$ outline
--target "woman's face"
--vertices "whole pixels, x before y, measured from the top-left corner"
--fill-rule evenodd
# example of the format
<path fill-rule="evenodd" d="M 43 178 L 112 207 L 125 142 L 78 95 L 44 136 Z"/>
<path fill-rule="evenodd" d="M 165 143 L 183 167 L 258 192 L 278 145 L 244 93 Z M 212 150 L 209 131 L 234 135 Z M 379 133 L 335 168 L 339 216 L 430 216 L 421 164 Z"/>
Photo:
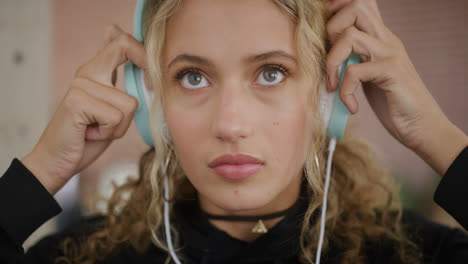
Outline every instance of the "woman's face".
<path fill-rule="evenodd" d="M 168 20 L 164 54 L 163 59 L 164 63 L 165 115 L 179 161 L 185 173 L 198 192 L 202 205 L 226 211 L 257 210 L 279 202 L 295 199 L 299 188 L 307 147 L 310 141 L 311 129 L 308 122 L 307 87 L 301 75 L 296 56 L 294 37 L 295 26 L 288 16 L 271 0 L 250 1 L 246 0 L 229 1 L 209 0 L 193 1 L 184 1 L 174 15 Z M 251 155 L 265 162 L 253 175 L 240 180 L 228 179 L 217 174 L 208 164 L 219 155 L 239 153 Z"/>

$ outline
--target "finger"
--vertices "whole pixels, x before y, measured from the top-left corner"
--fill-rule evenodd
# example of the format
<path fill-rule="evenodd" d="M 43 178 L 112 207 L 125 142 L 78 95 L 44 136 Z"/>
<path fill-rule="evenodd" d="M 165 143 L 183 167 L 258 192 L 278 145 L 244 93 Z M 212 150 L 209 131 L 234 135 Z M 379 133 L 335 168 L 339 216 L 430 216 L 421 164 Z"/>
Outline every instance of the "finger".
<path fill-rule="evenodd" d="M 328 1 L 326 6 L 329 12 L 331 13 L 335 13 L 347 5 L 349 5 L 353 0 L 331 0 L 329 1 Z M 376 0 L 355 0 L 353 1 L 356 2 L 362 2 L 359 4 L 366 4 L 371 8 L 372 8 L 375 13 L 382 21 L 382 17 Z"/>
<path fill-rule="evenodd" d="M 91 96 L 81 89 L 70 89 L 71 93 L 66 100 L 66 106 L 77 118 L 71 120 L 78 120 L 77 125 L 85 127 L 85 138 L 88 140 L 111 140 L 117 138 L 114 134 L 115 129 L 120 123 L 123 117 L 123 113 L 118 109 L 106 102 L 98 99 Z"/>
<path fill-rule="evenodd" d="M 101 49 L 101 50 L 105 48 L 108 44 L 118 37 L 121 34 L 125 32 L 118 26 L 119 25 L 113 24 L 106 28 L 104 43 L 104 45 Z M 111 81 L 112 85 L 115 85 L 117 81 L 117 70 L 114 70 L 112 73 Z"/>
<path fill-rule="evenodd" d="M 105 31 L 104 46 L 104 47 L 111 42 L 121 34 L 125 32 L 118 26 L 119 25 L 113 24 L 107 27 Z"/>
<path fill-rule="evenodd" d="M 84 90 L 86 93 L 95 98 L 105 102 L 120 110 L 124 116 L 121 121 L 115 129 L 114 135 L 119 138 L 123 136 L 127 131 L 133 119 L 135 113 L 138 106 L 138 100 L 132 96 L 126 93 L 115 88 L 103 85 L 88 79 L 82 78 L 78 78 L 73 81 L 73 86 Z"/>
<path fill-rule="evenodd" d="M 76 77 L 83 77 L 97 81 L 106 85 L 112 86 L 112 74 L 118 66 L 130 60 L 132 62 L 142 69 L 146 69 L 146 63 L 145 50 L 143 45 L 130 35 L 126 33 L 122 33 L 112 41 L 99 53 L 87 63 L 80 67 L 76 73 Z"/>
<path fill-rule="evenodd" d="M 327 24 L 327 32 L 330 42 L 334 43 L 341 33 L 347 28 L 354 25 L 360 30 L 378 38 L 385 39 L 385 27 L 377 9 L 371 7 L 373 0 L 357 0 L 353 1 L 345 0 L 339 0 L 342 2 L 352 2 L 347 4 L 334 15 Z"/>
<path fill-rule="evenodd" d="M 95 122 L 87 126 L 85 134 L 85 139 L 94 141 L 113 140 L 119 138 L 115 133 L 116 128 L 119 124 L 122 118 L 122 114 L 117 108 L 113 107 L 105 102 L 93 99 L 91 99 L 92 105 L 90 104 L 90 108 L 86 108 L 86 115 L 95 120 Z"/>
<path fill-rule="evenodd" d="M 365 82 L 384 83 L 390 80 L 388 64 L 385 60 L 378 60 L 380 61 L 355 64 L 351 65 L 346 68 L 345 74 L 340 88 L 339 97 L 353 115 L 358 112 L 359 106 L 355 96 L 355 92 L 359 86 L 361 88 L 361 83 Z M 379 86 L 385 90 L 386 85 L 381 85 L 383 86 Z"/>
<path fill-rule="evenodd" d="M 330 13 L 334 13 L 341 9 L 346 5 L 352 2 L 352 0 L 329 0 L 326 5 L 326 7 Z"/>
<path fill-rule="evenodd" d="M 330 50 L 327 56 L 327 63 L 326 63 L 328 78 L 328 89 L 331 91 L 335 90 L 337 86 L 339 78 L 339 74 L 338 67 L 343 64 L 346 59 L 353 53 L 363 56 L 363 61 L 373 61 L 385 58 L 389 56 L 389 52 L 384 43 L 373 37 L 359 30 L 353 26 L 351 26 L 344 32 Z"/>

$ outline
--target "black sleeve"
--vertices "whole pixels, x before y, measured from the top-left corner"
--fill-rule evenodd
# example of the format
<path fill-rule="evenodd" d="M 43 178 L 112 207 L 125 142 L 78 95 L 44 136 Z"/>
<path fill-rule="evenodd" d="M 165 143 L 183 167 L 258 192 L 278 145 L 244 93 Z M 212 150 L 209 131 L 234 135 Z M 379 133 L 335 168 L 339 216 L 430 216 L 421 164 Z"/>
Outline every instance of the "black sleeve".
<path fill-rule="evenodd" d="M 435 192 L 434 201 L 458 221 L 459 224 L 462 225 L 465 230 L 468 230 L 468 147 L 465 148 L 457 157 L 448 169 L 439 184 Z"/>
<path fill-rule="evenodd" d="M 40 226 L 48 220 L 61 212 L 62 209 L 53 197 L 30 171 L 16 158 L 14 158 L 6 172 L 0 179 L 0 263 L 6 263 L 10 264 L 17 263 L 42 263 L 38 261 L 32 262 L 26 260 L 24 250 L 22 246 L 23 242 Z"/>
<path fill-rule="evenodd" d="M 468 263 L 468 235 L 463 231 L 461 229 L 448 227 L 432 221 L 420 215 L 420 214 L 405 210 L 402 219 L 403 225 L 413 242 L 416 242 L 422 252 L 423 258 L 423 263 Z"/>

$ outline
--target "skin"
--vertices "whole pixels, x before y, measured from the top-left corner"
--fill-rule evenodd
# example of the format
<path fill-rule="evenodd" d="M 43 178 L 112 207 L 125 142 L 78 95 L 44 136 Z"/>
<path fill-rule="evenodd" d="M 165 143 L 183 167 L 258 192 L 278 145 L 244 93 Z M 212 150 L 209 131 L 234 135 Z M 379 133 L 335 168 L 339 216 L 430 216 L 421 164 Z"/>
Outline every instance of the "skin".
<path fill-rule="evenodd" d="M 294 44 L 294 24 L 272 1 L 184 1 L 167 25 L 167 36 L 164 54 L 164 66 L 167 71 L 164 86 L 167 92 L 165 113 L 178 158 L 187 176 L 198 192 L 201 208 L 211 214 L 234 215 L 259 215 L 288 208 L 294 203 L 298 196 L 306 150 L 311 138 L 313 125 L 307 122 L 308 116 L 306 94 L 309 88 L 299 71 Z M 226 180 L 208 167 L 208 163 L 216 157 L 228 153 L 247 153 L 264 161 L 264 165 L 257 173 L 242 181 Z M 242 222 L 212 221 L 214 225 L 239 238 L 250 240 L 257 236 L 250 231 L 256 223 Z M 266 80 L 263 74 L 267 64 L 280 64 L 289 69 L 289 77 L 277 70 L 272 71 L 277 74 L 276 80 Z M 279 56 L 272 56 L 265 60 L 246 62 L 244 58 L 281 49 L 294 58 L 290 59 Z M 202 57 L 210 62 L 210 66 L 187 60 L 180 60 L 170 64 L 181 53 Z M 188 74 L 181 80 L 174 80 L 174 76 L 186 67 L 195 68 L 201 72 Z M 189 76 L 202 78 L 200 84 L 191 84 L 187 81 Z M 282 218 L 265 221 L 267 229 Z"/>
<path fill-rule="evenodd" d="M 212 68 L 197 66 L 209 81 L 209 85 L 199 90 L 184 90 L 171 77 L 164 81 L 168 91 L 166 115 L 182 166 L 199 192 L 202 207 L 208 212 L 226 214 L 261 214 L 280 210 L 290 206 L 297 197 L 300 175 L 305 155 L 304 151 L 309 139 L 304 131 L 313 131 L 314 125 L 307 123 L 306 107 L 303 95 L 306 89 L 297 70 L 289 61 L 280 61 L 292 71 L 282 84 L 272 87 L 255 84 L 261 68 L 261 63 L 242 63 L 242 57 L 280 48 L 294 56 L 292 41 L 292 27 L 283 14 L 269 1 L 216 1 L 186 1 L 177 12 L 178 19 L 169 21 L 168 48 L 164 54 L 165 64 L 180 53 L 190 53 L 208 58 L 213 64 Z M 351 66 L 346 71 L 340 97 L 353 114 L 358 113 L 358 104 L 352 94 L 362 82 L 367 99 L 384 127 L 401 143 L 416 153 L 442 176 L 460 152 L 468 143 L 468 137 L 446 117 L 427 89 L 414 68 L 401 42 L 383 23 L 375 0 L 335 0 L 329 2 L 328 8 L 334 15 L 327 28 L 332 47 L 327 58 L 328 89 L 336 89 L 336 69 L 352 51 L 364 57 L 364 63 Z M 115 88 L 115 74 L 117 67 L 129 60 L 145 70 L 146 66 L 144 47 L 132 37 L 115 26 L 111 26 L 106 42 L 97 55 L 78 69 L 68 91 L 34 149 L 21 160 L 51 194 L 55 194 L 69 179 L 96 159 L 112 141 L 123 136 L 129 127 L 137 106 L 136 99 Z M 241 182 L 229 182 L 213 174 L 206 165 L 212 158 L 227 152 L 246 152 L 264 160 L 266 165 L 255 175 Z M 234 237 L 248 241 L 256 238 L 250 233 L 251 225 L 214 221 L 214 225 L 224 230 Z M 280 219 L 275 219 L 266 225 L 273 226 Z M 165 76 L 172 77 L 173 71 L 169 69 Z M 276 62 L 280 58 L 270 58 Z"/>
<path fill-rule="evenodd" d="M 409 57 L 401 40 L 385 26 L 379 11 L 376 0 L 334 0 L 328 2 L 327 8 L 334 15 L 327 25 L 327 30 L 332 46 L 327 58 L 327 71 L 330 81 L 328 87 L 330 91 L 335 90 L 337 85 L 337 68 L 346 58 L 352 52 L 359 54 L 363 59 L 363 63 L 348 67 L 340 91 L 340 97 L 352 114 L 356 114 L 358 110 L 358 103 L 353 94 L 362 83 L 366 98 L 379 119 L 388 132 L 401 143 L 416 153 L 440 175 L 444 175 L 452 162 L 468 143 L 468 137 L 448 119 L 430 93 L 421 79 Z"/>

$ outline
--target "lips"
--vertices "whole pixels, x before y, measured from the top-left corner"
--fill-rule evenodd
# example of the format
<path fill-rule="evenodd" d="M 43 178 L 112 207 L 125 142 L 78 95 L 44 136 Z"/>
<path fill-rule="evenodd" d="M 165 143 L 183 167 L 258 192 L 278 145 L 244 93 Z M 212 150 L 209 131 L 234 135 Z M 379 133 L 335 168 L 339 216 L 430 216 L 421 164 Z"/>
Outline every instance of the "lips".
<path fill-rule="evenodd" d="M 260 169 L 264 165 L 264 161 L 258 158 L 249 155 L 243 154 L 226 154 L 215 158 L 207 165 L 211 168 L 219 175 L 227 179 L 233 180 L 237 180 L 244 179 L 252 175 Z"/>

